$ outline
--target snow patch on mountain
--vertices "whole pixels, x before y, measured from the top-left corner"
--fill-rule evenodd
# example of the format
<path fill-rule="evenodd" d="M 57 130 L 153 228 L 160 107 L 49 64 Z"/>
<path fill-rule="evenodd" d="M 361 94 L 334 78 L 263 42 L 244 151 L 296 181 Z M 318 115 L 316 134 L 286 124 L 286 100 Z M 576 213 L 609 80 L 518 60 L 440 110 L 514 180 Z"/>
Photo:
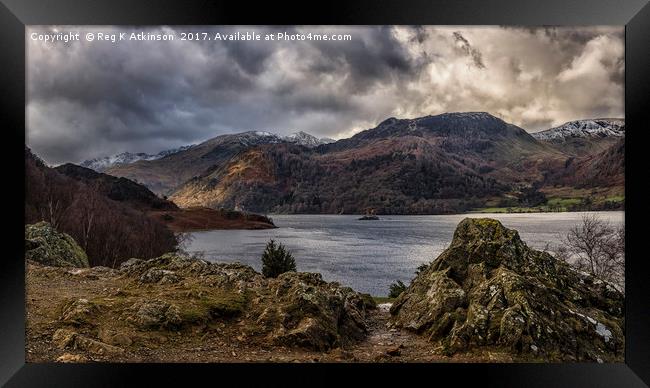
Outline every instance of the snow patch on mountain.
<path fill-rule="evenodd" d="M 266 144 L 292 143 L 302 145 L 311 148 L 324 144 L 335 142 L 335 140 L 328 138 L 319 138 L 302 131 L 286 136 L 281 136 L 271 132 L 265 131 L 249 131 L 227 136 L 235 136 L 240 143 L 246 146 L 254 146 Z M 163 151 L 156 154 L 138 153 L 124 152 L 119 154 L 92 159 L 84 161 L 80 165 L 84 167 L 92 169 L 99 172 L 103 172 L 113 166 L 129 164 L 142 160 L 148 161 L 160 159 L 165 157 L 188 149 L 195 145 L 188 145 L 177 148 Z"/>
<path fill-rule="evenodd" d="M 172 149 L 164 150 L 156 154 L 138 153 L 124 152 L 119 154 L 91 159 L 80 163 L 81 166 L 92 169 L 98 172 L 102 172 L 109 168 L 114 166 L 134 163 L 141 160 L 156 160 L 188 149 L 194 145 L 187 145 Z"/>
<path fill-rule="evenodd" d="M 311 148 L 316 147 L 323 144 L 328 144 L 334 142 L 335 140 L 328 138 L 318 138 L 305 132 L 301 131 L 300 132 L 294 133 L 284 137 L 283 136 L 283 140 L 289 142 L 302 145 Z"/>
<path fill-rule="evenodd" d="M 623 137 L 625 134 L 625 123 L 624 119 L 590 119 L 586 120 L 579 120 L 568 122 L 557 127 L 531 134 L 535 138 L 538 140 L 557 143 L 566 141 L 573 138 L 593 138 L 616 137 Z"/>
<path fill-rule="evenodd" d="M 267 131 L 248 131 L 236 135 L 244 145 L 274 144 L 286 142 L 305 146 L 309 148 L 313 148 L 323 144 L 333 143 L 335 140 L 327 138 L 318 138 L 312 135 L 302 131 L 285 136 L 278 135 Z"/>

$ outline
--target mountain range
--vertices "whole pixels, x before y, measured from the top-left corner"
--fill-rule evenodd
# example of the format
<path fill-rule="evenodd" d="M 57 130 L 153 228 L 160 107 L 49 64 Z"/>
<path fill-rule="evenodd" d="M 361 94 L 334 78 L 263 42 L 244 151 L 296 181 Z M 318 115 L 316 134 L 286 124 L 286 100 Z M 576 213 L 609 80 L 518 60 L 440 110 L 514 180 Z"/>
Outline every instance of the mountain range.
<path fill-rule="evenodd" d="M 574 121 L 552 129 L 532 134 L 485 112 L 462 112 L 408 119 L 388 118 L 377 126 L 343 140 L 318 139 L 303 132 L 285 137 L 261 131 L 219 136 L 159 158 L 114 165 L 103 170 L 108 174 L 125 177 L 143 184 L 160 196 L 167 196 L 180 207 L 204 206 L 214 208 L 234 208 L 257 212 L 321 213 L 360 213 L 369 208 L 385 214 L 423 214 L 450 213 L 502 204 L 530 206 L 539 201 L 530 198 L 560 197 L 573 199 L 597 196 L 597 202 L 621 197 L 624 184 L 624 119 L 599 119 Z M 607 166 L 607 180 L 600 179 L 603 166 Z"/>
<path fill-rule="evenodd" d="M 114 155 L 101 157 L 83 161 L 80 166 L 92 169 L 98 172 L 102 172 L 113 166 L 133 163 L 140 160 L 156 160 L 175 153 L 189 149 L 193 145 L 186 145 L 188 146 L 183 146 L 173 149 L 164 150 L 156 154 L 138 153 L 124 152 Z"/>
<path fill-rule="evenodd" d="M 86 160 L 80 163 L 80 166 L 92 169 L 98 172 L 102 172 L 114 166 L 129 164 L 142 160 L 146 161 L 157 160 L 165 157 L 189 149 L 195 145 L 186 145 L 180 147 L 161 151 L 155 154 L 139 153 L 123 152 L 115 155 L 102 157 Z M 278 143 L 285 142 L 303 145 L 309 147 L 315 147 L 319 145 L 335 142 L 335 139 L 325 138 L 319 138 L 302 131 L 285 136 L 278 135 L 264 131 L 250 131 L 238 135 L 243 135 L 242 140 L 256 135 L 269 143 Z"/>

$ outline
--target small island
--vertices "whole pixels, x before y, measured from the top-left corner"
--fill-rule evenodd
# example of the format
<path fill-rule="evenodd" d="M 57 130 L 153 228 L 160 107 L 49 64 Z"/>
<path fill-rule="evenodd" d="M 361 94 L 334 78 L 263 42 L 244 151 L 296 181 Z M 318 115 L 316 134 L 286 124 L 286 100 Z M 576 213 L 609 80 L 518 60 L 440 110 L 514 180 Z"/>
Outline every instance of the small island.
<path fill-rule="evenodd" d="M 374 213 L 376 212 L 375 209 L 367 209 L 366 212 L 366 214 L 358 219 L 359 220 L 377 220 L 381 219 Z"/>

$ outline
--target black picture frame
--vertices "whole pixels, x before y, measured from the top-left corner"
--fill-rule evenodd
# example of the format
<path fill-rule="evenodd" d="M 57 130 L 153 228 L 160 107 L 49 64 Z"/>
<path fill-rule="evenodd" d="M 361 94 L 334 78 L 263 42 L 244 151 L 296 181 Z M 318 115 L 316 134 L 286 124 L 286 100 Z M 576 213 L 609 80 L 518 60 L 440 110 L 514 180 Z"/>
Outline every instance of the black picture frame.
<path fill-rule="evenodd" d="M 613 1 L 609 0 L 485 1 L 368 0 L 293 3 L 201 0 L 186 1 L 66 0 L 47 1 L 3 0 L 0 6 L 0 52 L 2 56 L 0 102 L 2 109 L 2 169 L 5 176 L 3 245 L 5 249 L 0 264 L 0 383 L 9 386 L 105 386 L 171 384 L 189 385 L 192 380 L 203 377 L 211 385 L 220 385 L 229 380 L 238 386 L 315 385 L 359 382 L 368 385 L 376 383 L 406 385 L 413 377 L 432 385 L 451 381 L 454 386 L 472 383 L 483 386 L 572 387 L 646 386 L 650 381 L 650 288 L 644 249 L 644 237 L 648 202 L 643 191 L 647 173 L 642 147 L 647 146 L 642 137 L 650 122 L 650 6 L 646 0 Z M 181 364 L 25 364 L 25 282 L 23 220 L 24 174 L 20 145 L 25 139 L 25 26 L 50 24 L 98 25 L 307 24 L 534 25 L 626 25 L 625 45 L 626 191 L 626 304 L 625 323 L 626 341 L 625 364 L 369 364 L 357 365 L 215 364 L 205 365 Z"/>

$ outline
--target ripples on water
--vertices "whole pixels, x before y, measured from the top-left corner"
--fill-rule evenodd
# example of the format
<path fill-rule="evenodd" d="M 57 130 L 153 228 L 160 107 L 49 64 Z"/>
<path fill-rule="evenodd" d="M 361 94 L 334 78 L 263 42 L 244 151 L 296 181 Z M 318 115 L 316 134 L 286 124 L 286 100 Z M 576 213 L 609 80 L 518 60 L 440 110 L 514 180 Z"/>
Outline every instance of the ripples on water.
<path fill-rule="evenodd" d="M 421 263 L 428 263 L 440 254 L 449 244 L 456 226 L 464 217 L 488 217 L 498 219 L 507 227 L 518 230 L 522 239 L 531 247 L 541 249 L 548 243 L 553 244 L 573 226 L 579 224 L 584 213 L 534 213 L 530 214 L 492 214 L 413 216 L 382 216 L 380 221 L 359 221 L 355 215 L 276 215 L 272 217 L 279 229 L 259 230 L 218 230 L 192 233 L 192 239 L 186 249 L 193 253 L 202 252 L 207 260 L 223 262 L 243 262 L 261 272 L 261 255 L 268 240 L 272 238 L 286 246 L 293 253 L 299 271 L 320 272 L 326 281 L 335 281 L 361 292 L 366 292 L 376 296 L 385 296 L 391 283 L 399 279 L 407 285 L 413 277 L 416 269 Z M 624 212 L 595 212 L 602 218 L 616 224 L 623 224 Z"/>

